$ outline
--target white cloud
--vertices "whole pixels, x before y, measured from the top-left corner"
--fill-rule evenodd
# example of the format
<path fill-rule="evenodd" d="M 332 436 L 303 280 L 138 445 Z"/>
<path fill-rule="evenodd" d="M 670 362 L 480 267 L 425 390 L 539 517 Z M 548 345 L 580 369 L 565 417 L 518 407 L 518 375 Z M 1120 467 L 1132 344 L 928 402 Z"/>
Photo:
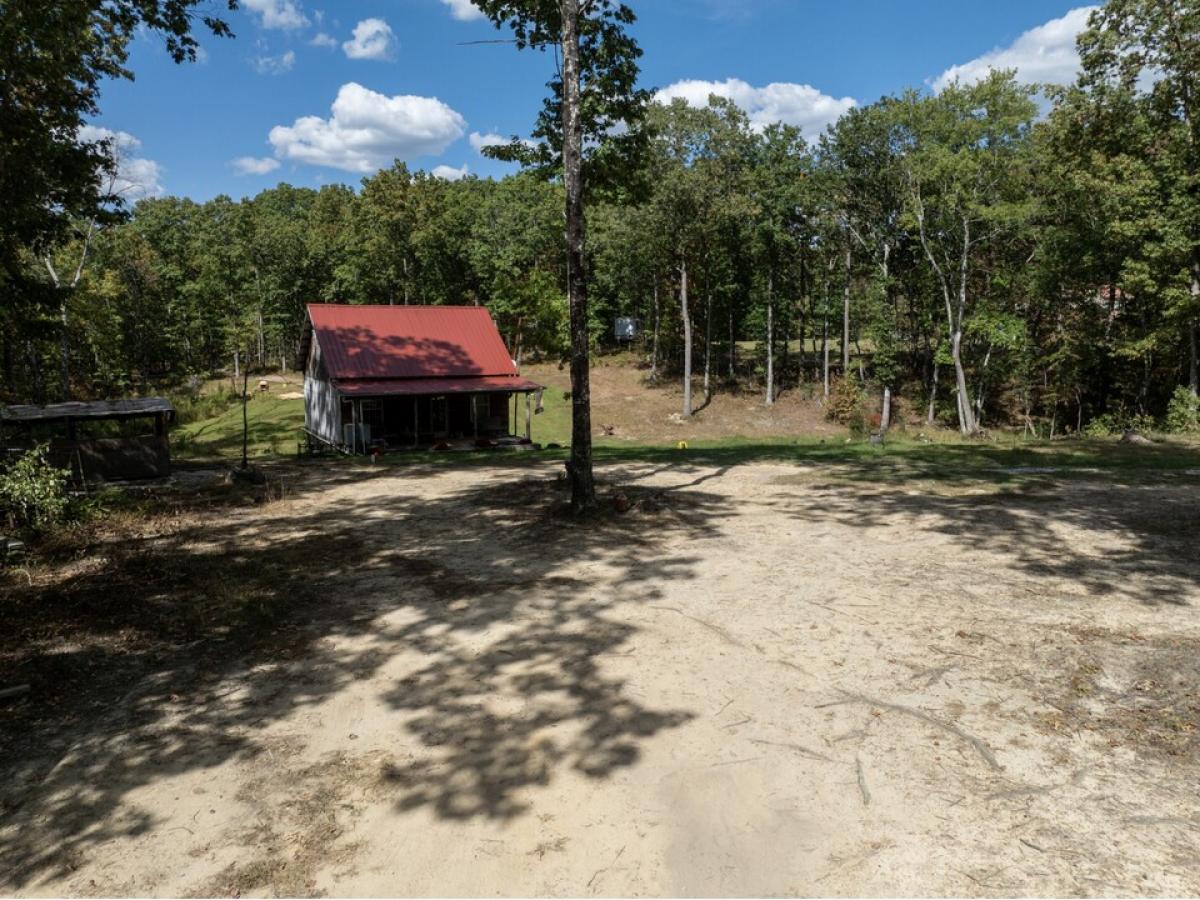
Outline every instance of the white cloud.
<path fill-rule="evenodd" d="M 292 30 L 306 27 L 309 23 L 300 6 L 295 0 L 242 0 L 242 5 L 249 10 L 259 15 L 262 28 Z"/>
<path fill-rule="evenodd" d="M 336 48 L 339 42 L 332 36 L 324 32 L 319 32 L 308 42 L 312 46 L 327 48 Z"/>
<path fill-rule="evenodd" d="M 469 142 L 471 147 L 479 153 L 486 147 L 505 145 L 509 143 L 509 139 L 495 133 L 480 134 L 479 132 L 472 132 L 469 137 Z"/>
<path fill-rule="evenodd" d="M 448 7 L 453 18 L 462 21 L 468 21 L 483 18 L 484 13 L 469 0 L 440 0 L 444 5 Z"/>
<path fill-rule="evenodd" d="M 232 160 L 230 164 L 240 175 L 264 175 L 278 168 L 280 164 L 278 160 L 270 157 L 257 158 L 248 156 L 244 156 Z"/>
<path fill-rule="evenodd" d="M 405 95 L 387 97 L 351 81 L 340 88 L 327 120 L 313 115 L 299 118 L 290 126 L 277 126 L 270 131 L 269 138 L 277 157 L 359 173 L 369 173 L 390 164 L 393 160 L 441 153 L 450 143 L 462 137 L 467 123 L 460 114 L 436 98 Z"/>
<path fill-rule="evenodd" d="M 799 127 L 808 140 L 815 139 L 823 129 L 857 104 L 851 97 L 835 98 L 825 94 L 810 85 L 791 83 L 771 83 L 761 87 L 755 87 L 740 79 L 730 78 L 722 82 L 695 80 L 681 80 L 664 88 L 656 94 L 656 101 L 667 103 L 676 98 L 684 99 L 689 105 L 699 107 L 706 106 L 711 93 L 729 99 L 746 112 L 752 125 L 759 130 L 777 121 Z"/>
<path fill-rule="evenodd" d="M 256 71 L 260 74 L 277 75 L 286 73 L 293 68 L 296 60 L 296 53 L 290 50 L 279 56 L 261 55 L 250 60 Z"/>
<path fill-rule="evenodd" d="M 156 161 L 134 155 L 142 143 L 130 133 L 92 125 L 84 125 L 77 131 L 80 141 L 91 143 L 107 140 L 109 152 L 116 163 L 117 171 L 110 184 L 105 185 L 105 190 L 130 202 L 147 197 L 160 196 L 165 192 L 161 180 L 163 171 Z"/>
<path fill-rule="evenodd" d="M 445 164 L 436 166 L 430 173 L 435 177 L 450 181 L 456 181 L 461 179 L 468 174 L 468 167 L 465 163 L 461 168 L 455 168 Z"/>
<path fill-rule="evenodd" d="M 1075 44 L 1076 35 L 1086 27 L 1089 16 L 1096 6 L 1074 8 L 1064 15 L 1024 32 L 1008 47 L 995 49 L 965 63 L 948 68 L 931 82 L 934 89 L 939 92 L 956 79 L 965 84 L 975 83 L 984 78 L 992 69 L 1017 69 L 1017 81 L 1025 84 L 1036 83 L 1068 84 L 1074 81 L 1080 63 Z"/>
<path fill-rule="evenodd" d="M 344 42 L 342 46 L 346 56 L 352 59 L 385 60 L 391 58 L 394 44 L 394 33 L 385 20 L 378 18 L 369 18 L 359 22 L 354 28 L 352 39 Z"/>

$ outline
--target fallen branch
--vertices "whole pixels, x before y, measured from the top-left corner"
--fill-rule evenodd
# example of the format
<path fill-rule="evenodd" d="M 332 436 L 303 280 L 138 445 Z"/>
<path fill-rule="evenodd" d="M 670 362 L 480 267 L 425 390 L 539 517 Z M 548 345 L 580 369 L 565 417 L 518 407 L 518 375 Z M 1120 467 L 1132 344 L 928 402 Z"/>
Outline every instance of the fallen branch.
<path fill-rule="evenodd" d="M 915 708 L 882 701 L 862 695 L 841 691 L 842 694 L 848 698 L 847 702 L 856 702 L 889 710 L 910 716 L 947 732 L 970 744 L 991 768 L 996 771 L 1003 770 L 990 748 L 984 741 L 966 732 L 954 725 Z"/>
<path fill-rule="evenodd" d="M 916 672 L 910 677 L 909 681 L 914 681 L 918 679 L 924 679 L 923 687 L 932 687 L 933 683 L 938 680 L 947 673 L 958 667 L 952 664 L 931 668 Z"/>
<path fill-rule="evenodd" d="M 847 612 L 841 609 L 814 601 L 798 598 L 801 602 L 839 614 L 855 620 L 865 624 L 872 624 L 871 621 L 855 614 Z"/>
<path fill-rule="evenodd" d="M 856 774 L 858 786 L 863 800 L 864 806 L 869 806 L 871 798 L 866 782 L 864 772 L 860 756 L 856 755 Z"/>
<path fill-rule="evenodd" d="M 14 686 L 0 689 L 0 700 L 8 699 L 28 694 L 31 688 L 29 684 L 21 684 Z"/>

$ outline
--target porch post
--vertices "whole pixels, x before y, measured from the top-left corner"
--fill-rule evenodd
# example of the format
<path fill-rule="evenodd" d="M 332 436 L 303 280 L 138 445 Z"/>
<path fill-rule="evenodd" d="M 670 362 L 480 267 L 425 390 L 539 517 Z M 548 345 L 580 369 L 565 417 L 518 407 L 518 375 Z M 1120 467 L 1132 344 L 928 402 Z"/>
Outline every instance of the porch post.
<path fill-rule="evenodd" d="M 473 426 L 474 437 L 477 441 L 479 436 L 478 421 L 478 402 L 479 394 L 473 394 L 471 397 L 471 414 Z"/>
<path fill-rule="evenodd" d="M 419 397 L 415 396 L 413 397 L 414 411 L 414 449 L 419 447 Z"/>
<path fill-rule="evenodd" d="M 531 425 L 532 417 L 530 392 L 526 391 L 524 395 L 525 397 L 525 439 L 531 441 Z"/>

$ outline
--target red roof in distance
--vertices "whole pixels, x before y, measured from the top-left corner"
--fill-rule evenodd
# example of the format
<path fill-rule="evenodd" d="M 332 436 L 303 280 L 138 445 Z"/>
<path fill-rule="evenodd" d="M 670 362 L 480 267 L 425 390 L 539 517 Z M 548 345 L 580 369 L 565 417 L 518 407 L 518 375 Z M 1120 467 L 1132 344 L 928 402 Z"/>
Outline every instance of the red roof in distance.
<path fill-rule="evenodd" d="M 516 375 L 516 368 L 488 311 L 482 306 L 410 306 L 311 304 L 307 307 L 328 376 L 334 379 L 442 378 Z"/>
<path fill-rule="evenodd" d="M 352 397 L 446 395 L 463 393 L 530 392 L 540 389 L 541 385 L 527 379 L 515 376 L 482 376 L 476 377 L 414 379 L 387 379 L 377 380 L 365 379 L 335 382 L 341 395 Z"/>

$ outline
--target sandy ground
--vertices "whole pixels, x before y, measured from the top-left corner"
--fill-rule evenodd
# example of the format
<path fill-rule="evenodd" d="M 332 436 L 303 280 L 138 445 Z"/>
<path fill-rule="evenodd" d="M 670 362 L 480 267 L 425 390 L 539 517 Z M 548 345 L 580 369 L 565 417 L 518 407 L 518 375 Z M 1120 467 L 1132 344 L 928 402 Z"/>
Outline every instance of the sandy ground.
<path fill-rule="evenodd" d="M 755 464 L 732 468 L 624 466 L 605 469 L 604 478 L 624 485 L 632 510 L 586 529 L 552 514 L 557 467 L 372 472 L 234 517 L 226 533 L 192 545 L 190 553 L 267 553 L 302 540 L 358 541 L 325 575 L 330 611 L 294 658 L 253 659 L 214 680 L 202 703 L 144 684 L 107 712 L 107 728 L 80 738 L 0 823 L 0 892 L 23 895 L 362 895 L 1195 894 L 1200 891 L 1200 772 L 1194 724 L 1200 671 L 1196 536 L 1199 488 L 1059 482 L 1020 492 L 952 482 L 882 486 L 812 468 Z"/>

